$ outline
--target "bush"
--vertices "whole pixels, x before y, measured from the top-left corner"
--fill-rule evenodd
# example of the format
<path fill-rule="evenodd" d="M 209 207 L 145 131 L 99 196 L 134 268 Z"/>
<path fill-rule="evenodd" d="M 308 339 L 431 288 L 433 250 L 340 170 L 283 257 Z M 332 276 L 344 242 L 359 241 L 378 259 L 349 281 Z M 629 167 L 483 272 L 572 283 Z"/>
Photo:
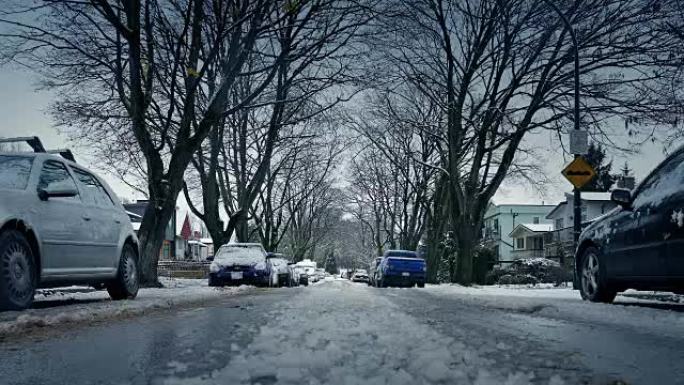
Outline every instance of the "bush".
<path fill-rule="evenodd" d="M 536 277 L 528 274 L 505 274 L 499 278 L 498 283 L 504 285 L 519 284 L 517 285 L 528 284 L 534 285 L 540 282 Z"/>
<path fill-rule="evenodd" d="M 485 281 L 488 284 L 525 284 L 548 283 L 560 284 L 564 282 L 571 281 L 573 277 L 571 272 L 561 267 L 559 263 L 545 258 L 534 258 L 530 259 L 519 259 L 514 261 L 504 268 L 497 267 L 488 273 Z"/>

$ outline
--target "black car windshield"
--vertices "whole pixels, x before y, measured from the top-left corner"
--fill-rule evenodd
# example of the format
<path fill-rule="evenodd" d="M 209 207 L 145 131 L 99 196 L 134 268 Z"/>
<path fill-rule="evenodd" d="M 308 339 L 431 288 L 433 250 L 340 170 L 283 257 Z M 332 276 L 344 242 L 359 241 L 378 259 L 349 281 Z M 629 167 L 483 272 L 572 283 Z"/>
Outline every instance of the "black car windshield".
<path fill-rule="evenodd" d="M 9 189 L 22 190 L 26 188 L 31 171 L 33 161 L 33 157 L 13 155 L 0 155 L 0 189 Z"/>

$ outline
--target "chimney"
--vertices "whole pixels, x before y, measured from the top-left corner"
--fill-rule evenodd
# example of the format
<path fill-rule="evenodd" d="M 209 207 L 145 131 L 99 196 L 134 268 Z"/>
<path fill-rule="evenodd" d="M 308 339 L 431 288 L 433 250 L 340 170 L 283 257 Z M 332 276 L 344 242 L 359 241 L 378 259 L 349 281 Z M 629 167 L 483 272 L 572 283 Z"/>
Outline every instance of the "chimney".
<path fill-rule="evenodd" d="M 633 190 L 635 186 L 635 177 L 633 176 L 620 176 L 618 179 L 617 183 L 617 187 L 626 189 Z"/>

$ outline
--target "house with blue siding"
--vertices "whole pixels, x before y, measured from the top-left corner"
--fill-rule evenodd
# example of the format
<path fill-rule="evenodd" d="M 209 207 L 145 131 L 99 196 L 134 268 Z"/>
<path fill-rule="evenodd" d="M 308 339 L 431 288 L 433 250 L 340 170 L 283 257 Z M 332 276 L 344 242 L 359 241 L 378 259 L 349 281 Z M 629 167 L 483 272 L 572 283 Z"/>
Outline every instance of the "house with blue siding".
<path fill-rule="evenodd" d="M 492 202 L 488 207 L 484 217 L 482 233 L 482 242 L 484 246 L 493 250 L 499 261 L 511 261 L 516 258 L 513 254 L 514 247 L 513 238 L 510 236 L 512 231 L 520 224 L 553 224 L 553 220 L 546 217 L 554 209 L 555 205 L 517 204 L 502 204 L 498 205 Z"/>

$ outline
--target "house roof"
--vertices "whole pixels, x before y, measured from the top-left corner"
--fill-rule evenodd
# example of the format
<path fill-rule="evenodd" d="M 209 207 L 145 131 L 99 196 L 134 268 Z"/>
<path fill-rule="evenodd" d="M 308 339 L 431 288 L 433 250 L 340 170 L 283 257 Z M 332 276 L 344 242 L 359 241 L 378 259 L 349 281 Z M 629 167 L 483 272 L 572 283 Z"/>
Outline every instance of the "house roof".
<path fill-rule="evenodd" d="M 551 219 L 554 214 L 565 205 L 569 202 L 566 201 L 562 201 L 564 202 L 561 202 L 547 214 L 545 218 L 547 219 Z"/>
<path fill-rule="evenodd" d="M 543 233 L 553 231 L 553 224 L 518 224 L 511 232 L 508 237 L 514 238 L 516 234 L 525 231 L 533 233 Z"/>

